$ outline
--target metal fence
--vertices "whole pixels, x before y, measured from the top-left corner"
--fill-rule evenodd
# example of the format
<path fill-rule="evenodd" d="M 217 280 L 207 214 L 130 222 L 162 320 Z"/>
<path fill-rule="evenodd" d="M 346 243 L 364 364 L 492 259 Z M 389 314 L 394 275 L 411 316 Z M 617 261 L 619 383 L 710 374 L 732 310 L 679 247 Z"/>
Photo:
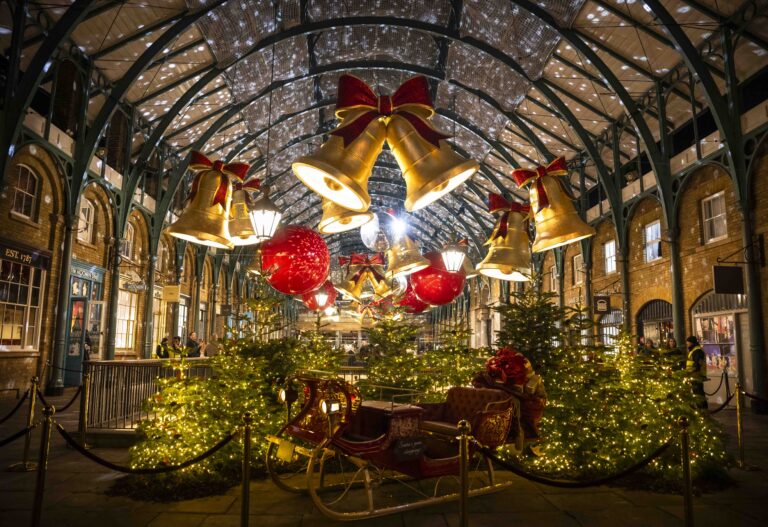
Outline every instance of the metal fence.
<path fill-rule="evenodd" d="M 186 367 L 182 370 L 172 367 L 168 360 L 130 360 L 88 361 L 85 366 L 90 375 L 87 426 L 89 430 L 102 429 L 120 430 L 134 428 L 138 422 L 150 416 L 144 407 L 146 400 L 159 391 L 159 379 L 181 375 L 188 377 L 207 378 L 213 375 L 206 358 L 186 359 Z"/>

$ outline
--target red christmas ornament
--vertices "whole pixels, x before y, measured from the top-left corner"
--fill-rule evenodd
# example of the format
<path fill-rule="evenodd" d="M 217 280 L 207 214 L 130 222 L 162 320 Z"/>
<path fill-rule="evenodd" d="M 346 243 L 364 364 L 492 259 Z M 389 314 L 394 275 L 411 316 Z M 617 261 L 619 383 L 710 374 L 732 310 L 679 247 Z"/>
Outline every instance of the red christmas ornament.
<path fill-rule="evenodd" d="M 409 276 L 415 294 L 418 299 L 430 305 L 441 305 L 448 304 L 462 292 L 465 281 L 464 272 L 451 273 L 446 270 L 441 254 L 437 252 L 431 252 L 424 255 L 430 262 L 430 266 Z"/>
<path fill-rule="evenodd" d="M 397 301 L 397 305 L 404 308 L 406 313 L 414 314 L 423 312 L 430 306 L 417 298 L 410 281 L 406 290 L 401 299 Z"/>
<path fill-rule="evenodd" d="M 261 249 L 262 274 L 267 277 L 267 281 L 273 288 L 282 293 L 290 295 L 301 295 L 314 290 L 321 286 L 327 278 L 330 267 L 330 255 L 328 247 L 322 237 L 316 232 L 306 227 L 293 225 L 287 225 L 279 229 L 272 238 L 264 242 Z"/>
<path fill-rule="evenodd" d="M 326 281 L 322 286 L 313 291 L 302 294 L 302 300 L 306 307 L 314 311 L 321 311 L 333 305 L 337 297 L 337 292 L 331 281 Z M 321 291 L 324 291 L 327 296 L 327 300 L 321 306 L 318 302 L 316 294 Z"/>

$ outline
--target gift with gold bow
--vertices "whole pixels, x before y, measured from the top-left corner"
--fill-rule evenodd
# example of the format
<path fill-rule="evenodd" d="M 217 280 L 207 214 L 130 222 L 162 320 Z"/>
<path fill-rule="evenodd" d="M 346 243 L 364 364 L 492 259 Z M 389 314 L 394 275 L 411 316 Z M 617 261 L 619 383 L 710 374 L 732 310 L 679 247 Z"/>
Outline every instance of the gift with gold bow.
<path fill-rule="evenodd" d="M 307 186 L 325 198 L 349 210 L 364 211 L 371 205 L 367 185 L 376 160 L 386 140 L 402 171 L 407 187 L 405 209 L 414 211 L 424 207 L 450 192 L 478 170 L 479 166 L 474 160 L 466 160 L 457 155 L 446 141 L 447 136 L 436 130 L 428 120 L 435 114 L 425 77 L 415 77 L 405 82 L 391 95 L 377 96 L 365 82 L 351 75 L 340 75 L 337 95 L 336 116 L 342 121 L 316 153 L 297 159 L 292 166 L 295 175 Z"/>
<path fill-rule="evenodd" d="M 541 252 L 577 241 L 595 234 L 595 230 L 583 221 L 576 211 L 567 184 L 568 169 L 564 157 L 559 157 L 546 166 L 539 166 L 534 169 L 516 169 L 511 173 L 520 188 L 528 187 L 530 196 L 531 207 L 533 211 L 536 234 L 532 249 L 535 252 Z"/>

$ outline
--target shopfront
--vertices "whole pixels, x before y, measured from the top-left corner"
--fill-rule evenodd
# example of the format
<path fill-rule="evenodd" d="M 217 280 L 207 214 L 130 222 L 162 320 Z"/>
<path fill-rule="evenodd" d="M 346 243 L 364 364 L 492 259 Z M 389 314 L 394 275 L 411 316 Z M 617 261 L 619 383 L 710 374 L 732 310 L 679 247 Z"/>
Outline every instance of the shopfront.
<path fill-rule="evenodd" d="M 81 379 L 82 364 L 84 360 L 103 358 L 105 319 L 105 304 L 102 298 L 104 277 L 105 273 L 104 269 L 86 263 L 73 260 L 71 269 L 70 300 L 68 315 L 64 380 L 65 386 L 73 386 L 80 385 Z"/>
<path fill-rule="evenodd" d="M 50 256 L 30 248 L 24 247 L 17 244 L 0 240 L 0 351 L 9 357 L 13 352 L 32 353 L 39 352 L 42 310 L 47 275 L 50 264 Z"/>
<path fill-rule="evenodd" d="M 742 362 L 749 359 L 749 338 L 746 295 L 726 294 L 717 294 L 710 292 L 701 297 L 694 305 L 691 310 L 694 332 L 698 338 L 707 358 L 708 380 L 705 384 L 705 392 L 711 394 L 710 399 L 716 402 L 723 402 L 727 396 L 727 388 L 732 392 L 736 381 L 744 371 L 749 371 Z"/>
<path fill-rule="evenodd" d="M 653 344 L 653 346 L 658 347 L 664 343 L 671 336 L 673 336 L 672 304 L 663 300 L 654 300 L 649 302 L 638 312 L 637 319 L 637 327 L 638 335 L 644 337 L 647 344 Z"/>

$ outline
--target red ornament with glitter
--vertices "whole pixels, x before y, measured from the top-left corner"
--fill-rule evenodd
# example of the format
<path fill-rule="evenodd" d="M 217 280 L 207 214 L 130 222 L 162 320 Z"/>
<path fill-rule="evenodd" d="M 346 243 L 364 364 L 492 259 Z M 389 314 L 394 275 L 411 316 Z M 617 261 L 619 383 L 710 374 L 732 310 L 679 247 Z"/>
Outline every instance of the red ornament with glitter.
<path fill-rule="evenodd" d="M 450 303 L 462 292 L 465 282 L 465 276 L 463 271 L 455 273 L 448 272 L 445 267 L 442 256 L 439 252 L 431 252 L 424 255 L 430 262 L 430 266 L 411 275 L 411 284 L 416 297 L 423 302 L 432 305 L 442 305 Z"/>
<path fill-rule="evenodd" d="M 279 292 L 290 295 L 303 295 L 320 287 L 327 279 L 330 267 L 330 254 L 326 243 L 318 233 L 306 227 L 293 225 L 288 225 L 279 229 L 272 238 L 262 243 L 261 254 L 262 273 L 270 285 Z"/>
<path fill-rule="evenodd" d="M 317 289 L 302 295 L 302 300 L 306 307 L 314 311 L 320 311 L 334 305 L 338 293 L 333 285 L 331 281 L 326 281 L 321 287 Z M 327 296 L 326 301 L 321 305 L 318 303 L 317 294 L 323 290 Z"/>
<path fill-rule="evenodd" d="M 424 312 L 429 306 L 429 305 L 420 300 L 416 295 L 411 284 L 409 282 L 406 290 L 401 299 L 397 301 L 397 305 L 404 308 L 406 313 L 414 314 Z"/>

